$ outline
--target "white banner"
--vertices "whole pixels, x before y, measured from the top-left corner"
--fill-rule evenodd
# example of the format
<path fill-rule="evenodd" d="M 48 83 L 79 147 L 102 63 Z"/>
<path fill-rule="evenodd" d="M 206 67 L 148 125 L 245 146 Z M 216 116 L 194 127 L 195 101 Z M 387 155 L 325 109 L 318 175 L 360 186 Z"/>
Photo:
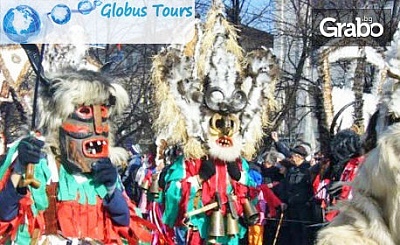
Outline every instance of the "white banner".
<path fill-rule="evenodd" d="M 186 43 L 191 40 L 194 34 L 195 13 L 194 0 L 33 0 L 0 0 L 0 19 L 1 23 L 0 44 L 27 43 L 65 44 L 78 42 L 89 44 L 153 44 Z"/>

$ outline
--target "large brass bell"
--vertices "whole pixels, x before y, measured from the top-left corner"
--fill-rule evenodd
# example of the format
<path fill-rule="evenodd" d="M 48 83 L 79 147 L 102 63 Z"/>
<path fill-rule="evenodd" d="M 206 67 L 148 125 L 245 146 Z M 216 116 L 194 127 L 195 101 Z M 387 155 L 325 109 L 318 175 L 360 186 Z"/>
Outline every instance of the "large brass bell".
<path fill-rule="evenodd" d="M 216 237 L 225 236 L 225 230 L 224 217 L 220 208 L 221 208 L 221 201 L 220 196 L 218 192 L 216 192 L 215 195 L 215 199 L 218 204 L 218 208 L 212 212 L 211 217 L 209 229 L 209 234 L 210 238 L 208 242 L 211 243 L 216 243 L 215 239 Z"/>
<path fill-rule="evenodd" d="M 236 220 L 231 213 L 228 213 L 227 216 L 227 225 L 226 234 L 229 236 L 233 236 L 238 234 L 239 232 L 239 228 L 238 221 L 237 217 Z"/>
<path fill-rule="evenodd" d="M 214 211 L 213 211 L 211 215 L 211 218 L 209 230 L 209 236 L 214 237 L 225 236 L 224 217 L 221 210 L 219 209 Z"/>
<path fill-rule="evenodd" d="M 247 224 L 252 225 L 256 224 L 259 220 L 259 213 L 251 202 L 246 198 L 243 205 L 244 217 Z"/>
<path fill-rule="evenodd" d="M 147 191 L 149 188 L 150 184 L 148 180 L 143 180 L 143 181 L 140 187 L 144 190 Z"/>
<path fill-rule="evenodd" d="M 159 174 L 153 174 L 152 177 L 152 182 L 150 188 L 150 193 L 154 194 L 156 197 L 159 193 L 159 186 L 158 184 Z"/>

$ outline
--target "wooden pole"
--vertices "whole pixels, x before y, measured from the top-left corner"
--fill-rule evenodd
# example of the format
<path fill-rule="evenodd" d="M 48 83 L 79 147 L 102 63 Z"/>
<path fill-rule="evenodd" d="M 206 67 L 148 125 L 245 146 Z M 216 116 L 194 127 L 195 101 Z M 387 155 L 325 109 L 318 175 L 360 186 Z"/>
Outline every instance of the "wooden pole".
<path fill-rule="evenodd" d="M 283 221 L 284 213 L 282 210 L 280 217 L 277 229 L 275 235 L 273 243 L 273 245 L 276 245 L 277 239 L 279 235 L 281 226 Z"/>

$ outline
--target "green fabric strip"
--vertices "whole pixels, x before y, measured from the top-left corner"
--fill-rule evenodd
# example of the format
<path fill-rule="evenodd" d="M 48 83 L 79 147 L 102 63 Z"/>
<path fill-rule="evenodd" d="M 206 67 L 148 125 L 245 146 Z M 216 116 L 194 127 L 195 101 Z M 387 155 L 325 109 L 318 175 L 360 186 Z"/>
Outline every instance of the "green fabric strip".
<path fill-rule="evenodd" d="M 170 186 L 167 192 L 166 191 L 165 201 L 164 206 L 165 204 L 165 208 L 162 219 L 164 223 L 170 227 L 173 227 L 176 221 L 176 219 L 178 215 L 178 210 L 181 194 L 181 188 L 176 185 L 176 181 L 170 184 Z"/>
<path fill-rule="evenodd" d="M 178 214 L 177 210 L 179 206 L 179 204 L 181 197 L 181 189 L 178 183 L 184 176 L 183 156 L 181 156 L 175 161 L 166 174 L 165 177 L 166 182 L 170 183 L 169 187 L 165 193 L 165 208 L 162 219 L 164 223 L 170 227 L 173 227 L 176 221 Z"/>
<path fill-rule="evenodd" d="M 8 169 L 12 162 L 12 157 L 17 150 L 18 144 L 19 146 L 19 142 L 20 141 L 16 142 L 8 149 L 6 158 L 3 163 L 0 167 L 0 178 L 2 178 L 3 177 L 5 173 Z"/>
<path fill-rule="evenodd" d="M 31 242 L 31 237 L 28 231 L 28 225 L 22 224 L 21 224 L 18 229 L 17 235 L 16 237 L 16 241 L 15 239 L 14 244 L 19 244 L 23 245 L 26 244 L 30 244 Z"/>
<path fill-rule="evenodd" d="M 47 209 L 49 204 L 47 195 L 46 190 L 46 184 L 50 178 L 51 177 L 51 173 L 49 168 L 48 167 L 46 158 L 41 158 L 43 159 L 40 159 L 39 163 L 35 165 L 34 172 L 34 178 L 40 182 L 41 184 L 39 188 L 37 189 L 33 188 L 29 185 L 30 192 L 31 192 L 34 205 L 31 206 L 34 215 L 37 215 L 38 211 L 41 211 Z"/>
<path fill-rule="evenodd" d="M 185 174 L 184 171 L 185 171 L 184 166 L 184 158 L 183 156 L 179 156 L 170 168 L 167 173 L 165 177 L 166 183 L 171 182 L 169 181 L 179 180 L 183 178 Z"/>
<path fill-rule="evenodd" d="M 250 168 L 248 162 L 243 158 L 241 158 L 243 172 L 246 173 L 245 178 L 246 178 L 245 181 L 245 185 L 255 187 L 258 185 L 252 180 L 253 179 L 249 177 L 248 173 Z"/>
<path fill-rule="evenodd" d="M 77 182 L 73 175 L 69 174 L 61 164 L 60 169 L 60 175 L 59 184 L 58 199 L 62 201 L 75 201 L 79 196 L 78 203 L 83 204 L 96 205 L 96 197 L 97 195 L 104 198 L 107 193 L 106 187 L 103 185 L 95 185 L 90 175 L 85 175 L 86 179 L 81 183 Z"/>

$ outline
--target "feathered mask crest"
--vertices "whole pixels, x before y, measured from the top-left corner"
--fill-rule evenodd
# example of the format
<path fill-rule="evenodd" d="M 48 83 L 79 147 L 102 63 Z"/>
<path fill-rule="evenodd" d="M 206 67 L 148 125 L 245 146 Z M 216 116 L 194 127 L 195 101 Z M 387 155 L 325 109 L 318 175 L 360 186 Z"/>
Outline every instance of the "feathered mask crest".
<path fill-rule="evenodd" d="M 235 28 L 225 19 L 221 3 L 215 3 L 209 12 L 205 23 L 197 23 L 194 39 L 183 47 L 172 46 L 162 51 L 154 58 L 152 76 L 155 87 L 155 95 L 158 111 L 154 126 L 158 138 L 163 138 L 171 145 L 181 144 L 186 157 L 199 158 L 208 155 L 228 161 L 234 160 L 241 156 L 251 159 L 255 153 L 257 145 L 263 137 L 263 127 L 268 125 L 268 115 L 274 107 L 274 98 L 275 84 L 278 77 L 278 67 L 274 56 L 268 49 L 262 49 L 246 54 L 237 41 L 238 36 Z"/>

